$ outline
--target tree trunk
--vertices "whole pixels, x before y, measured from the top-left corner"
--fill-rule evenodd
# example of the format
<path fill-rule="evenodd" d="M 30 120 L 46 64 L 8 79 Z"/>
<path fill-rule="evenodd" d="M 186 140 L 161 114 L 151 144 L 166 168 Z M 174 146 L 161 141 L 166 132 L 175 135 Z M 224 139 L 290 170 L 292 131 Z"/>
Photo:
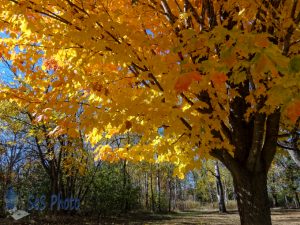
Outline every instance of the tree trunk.
<path fill-rule="evenodd" d="M 159 165 L 158 164 L 157 175 L 157 184 L 158 200 L 158 210 L 159 212 L 163 211 L 161 209 L 161 182 Z"/>
<path fill-rule="evenodd" d="M 146 171 L 145 176 L 145 201 L 146 209 L 149 209 L 149 194 L 148 185 L 149 187 L 148 182 L 148 174 Z"/>
<path fill-rule="evenodd" d="M 228 204 L 228 186 L 226 185 L 228 185 L 225 179 L 224 182 L 224 195 L 225 205 Z"/>
<path fill-rule="evenodd" d="M 1 197 L 0 202 L 0 218 L 4 218 L 5 216 L 5 204 L 4 199 L 5 193 L 6 187 L 5 189 L 4 180 L 2 184 L 4 184 L 0 186 L 0 199 Z"/>
<path fill-rule="evenodd" d="M 128 198 L 127 194 L 128 194 L 127 190 L 128 190 L 127 184 L 127 180 L 126 167 L 127 162 L 125 159 L 123 162 L 123 212 L 126 213 L 127 213 L 129 207 L 128 206 Z"/>
<path fill-rule="evenodd" d="M 278 207 L 279 206 L 278 202 L 277 195 L 274 191 L 272 194 L 273 203 L 273 207 Z"/>
<path fill-rule="evenodd" d="M 169 184 L 168 188 L 169 186 L 169 192 L 168 207 L 168 212 L 171 212 L 172 208 L 171 206 L 172 204 L 172 190 L 171 183 L 171 179 L 170 177 L 168 182 Z"/>
<path fill-rule="evenodd" d="M 210 200 L 211 206 L 214 207 L 214 199 L 213 190 L 210 184 L 211 183 L 208 183 L 208 187 Z"/>
<path fill-rule="evenodd" d="M 153 172 L 152 167 L 151 165 L 150 179 L 150 183 L 151 199 L 151 206 L 153 213 L 155 210 L 155 200 L 153 186 Z"/>
<path fill-rule="evenodd" d="M 237 193 L 237 198 L 238 208 L 240 216 L 241 221 L 241 225 L 272 225 L 271 220 L 269 202 L 267 190 L 267 174 L 262 172 L 252 174 L 244 174 L 238 177 L 234 177 L 234 183 L 235 189 Z"/>
<path fill-rule="evenodd" d="M 294 203 L 295 201 L 295 206 L 296 208 L 300 208 L 300 203 L 298 195 L 298 194 L 295 190 L 294 196 L 295 194 Z"/>
<path fill-rule="evenodd" d="M 178 193 L 177 188 L 177 179 L 176 177 L 173 181 L 174 187 L 174 200 L 173 209 L 175 210 L 177 207 L 177 197 Z"/>
<path fill-rule="evenodd" d="M 58 183 L 56 175 L 53 173 L 52 172 L 52 176 L 50 178 L 51 186 L 50 195 L 55 194 L 59 194 L 58 191 L 59 193 L 58 187 Z"/>
<path fill-rule="evenodd" d="M 231 110 L 229 120 L 232 129 L 228 129 L 224 124 L 224 131 L 227 137 L 234 146 L 235 150 L 233 155 L 229 153 L 226 149 L 213 149 L 210 154 L 220 160 L 232 174 L 236 193 L 241 223 L 241 225 L 271 225 L 271 219 L 269 201 L 267 189 L 267 175 L 276 152 L 276 148 L 279 129 L 280 115 L 280 110 L 279 108 L 269 115 L 260 112 L 254 113 L 250 120 L 246 121 L 244 117 L 248 107 L 243 98 L 235 98 L 231 104 Z M 249 94 L 243 92 L 244 88 L 240 88 L 241 94 L 245 97 Z"/>
<path fill-rule="evenodd" d="M 224 191 L 221 179 L 221 175 L 220 174 L 218 161 L 216 161 L 215 164 L 215 173 L 216 181 L 217 195 L 219 208 L 219 212 L 221 213 L 225 213 L 226 211 L 225 201 L 224 196 Z"/>
<path fill-rule="evenodd" d="M 287 195 L 285 195 L 284 199 L 285 197 L 285 207 L 288 208 L 290 207 L 289 201 Z"/>
<path fill-rule="evenodd" d="M 171 212 L 172 208 L 172 173 L 170 169 L 169 168 L 168 175 L 168 186 L 169 192 L 168 207 L 168 211 Z"/>

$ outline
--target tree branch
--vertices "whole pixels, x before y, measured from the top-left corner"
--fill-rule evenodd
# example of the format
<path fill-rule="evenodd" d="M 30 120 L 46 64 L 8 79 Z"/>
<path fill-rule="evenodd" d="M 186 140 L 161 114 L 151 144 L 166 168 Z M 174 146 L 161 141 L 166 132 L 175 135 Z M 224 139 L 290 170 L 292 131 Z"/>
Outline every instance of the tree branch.
<path fill-rule="evenodd" d="M 164 12 L 165 10 L 166 17 L 173 26 L 174 22 L 175 24 L 176 18 L 171 11 L 171 10 L 166 0 L 161 0 L 161 4 L 163 8 Z"/>
<path fill-rule="evenodd" d="M 221 161 L 228 169 L 234 177 L 239 178 L 245 171 L 243 167 L 226 151 L 228 150 L 222 149 L 214 149 L 210 151 L 210 155 L 211 155 Z"/>
<path fill-rule="evenodd" d="M 265 125 L 266 115 L 261 113 L 259 113 L 255 116 L 254 123 L 252 139 L 252 142 L 249 154 L 247 161 L 247 167 L 249 171 L 253 171 L 255 168 L 258 162 L 263 145 L 264 136 L 265 132 Z"/>
<path fill-rule="evenodd" d="M 265 168 L 266 171 L 268 171 L 271 165 L 273 159 L 276 152 L 276 148 L 277 142 L 278 137 L 277 136 L 279 131 L 280 111 L 280 109 L 277 109 L 276 111 L 269 115 L 267 119 L 266 126 L 265 142 L 262 151 L 262 155 L 263 161 Z"/>

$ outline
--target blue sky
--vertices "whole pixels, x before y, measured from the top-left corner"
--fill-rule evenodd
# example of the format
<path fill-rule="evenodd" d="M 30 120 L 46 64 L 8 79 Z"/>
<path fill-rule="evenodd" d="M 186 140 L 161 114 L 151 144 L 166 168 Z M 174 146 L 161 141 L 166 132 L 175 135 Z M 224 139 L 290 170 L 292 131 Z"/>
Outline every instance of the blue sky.
<path fill-rule="evenodd" d="M 13 75 L 12 73 L 7 66 L 8 65 L 5 65 L 1 60 L 0 62 L 0 83 L 8 83 L 13 81 Z M 8 38 L 9 36 L 5 31 L 1 31 L 3 32 L 0 32 L 0 38 L 1 40 L 5 38 Z"/>
<path fill-rule="evenodd" d="M 12 73 L 3 62 L 0 62 L 0 83 L 9 83 L 13 81 L 13 75 Z"/>
<path fill-rule="evenodd" d="M 10 71 L 9 66 L 1 60 L 0 61 L 0 83 L 4 83 L 8 84 L 12 82 L 14 82 L 14 78 L 15 78 L 14 74 Z M 9 33 L 8 35 L 5 31 L 1 31 L 3 32 L 0 32 L 0 40 L 4 39 L 9 37 Z M 42 58 L 42 54 L 41 57 L 36 63 L 36 66 L 41 66 L 43 62 Z M 26 50 L 22 50 L 22 51 L 16 46 L 14 50 L 18 53 L 26 52 Z M 24 75 L 25 74 L 20 71 L 18 71 L 18 76 L 22 76 L 23 77 Z M 9 60 L 8 63 L 11 63 Z M 0 52 L 1 54 L 1 49 Z M 39 52 L 38 54 L 40 54 Z"/>

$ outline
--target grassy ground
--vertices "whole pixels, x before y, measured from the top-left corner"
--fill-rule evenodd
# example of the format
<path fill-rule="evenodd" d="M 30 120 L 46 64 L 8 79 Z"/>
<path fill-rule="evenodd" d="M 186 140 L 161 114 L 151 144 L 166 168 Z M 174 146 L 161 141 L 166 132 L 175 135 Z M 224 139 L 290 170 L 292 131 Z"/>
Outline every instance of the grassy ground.
<path fill-rule="evenodd" d="M 30 225 L 28 224 L 43 225 L 79 225 L 121 224 L 134 225 L 155 225 L 153 224 L 162 225 L 239 225 L 239 219 L 237 211 L 231 211 L 227 214 L 220 214 L 216 211 L 200 211 L 196 211 L 182 212 L 170 214 L 151 214 L 147 213 L 143 214 L 133 214 L 122 217 L 106 219 L 94 219 L 87 217 L 88 218 L 65 216 L 56 216 L 48 217 L 50 216 L 36 217 L 28 217 L 19 221 L 14 221 L 11 219 L 0 219 L 0 224 L 3 225 Z M 272 215 L 273 225 L 300 225 L 300 210 L 288 210 L 278 209 L 276 210 L 272 210 Z"/>

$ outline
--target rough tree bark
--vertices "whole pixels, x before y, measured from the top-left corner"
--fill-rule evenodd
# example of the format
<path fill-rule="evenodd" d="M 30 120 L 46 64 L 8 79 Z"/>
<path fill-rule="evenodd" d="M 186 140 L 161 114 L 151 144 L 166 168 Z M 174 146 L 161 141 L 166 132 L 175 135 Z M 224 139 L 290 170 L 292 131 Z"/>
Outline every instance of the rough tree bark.
<path fill-rule="evenodd" d="M 267 188 L 267 174 L 259 172 L 258 173 L 252 174 L 244 173 L 238 180 L 235 176 L 234 182 L 237 192 L 237 201 L 240 215 L 241 219 L 241 224 L 250 225 L 271 224 L 270 211 L 269 201 L 268 197 Z"/>
<path fill-rule="evenodd" d="M 270 209 L 267 188 L 267 174 L 276 151 L 277 133 L 278 135 L 280 114 L 279 109 L 270 115 L 260 114 L 256 114 L 252 120 L 248 122 L 244 121 L 242 123 L 235 120 L 238 116 L 238 114 L 232 115 L 231 119 L 231 123 L 234 128 L 231 133 L 231 140 L 236 149 L 233 156 L 225 150 L 214 150 L 210 153 L 220 160 L 229 170 L 233 177 L 234 185 L 237 195 L 237 200 L 241 223 L 241 225 L 271 225 Z M 235 113 L 244 114 L 240 107 Z M 236 105 L 243 106 L 242 102 Z"/>

